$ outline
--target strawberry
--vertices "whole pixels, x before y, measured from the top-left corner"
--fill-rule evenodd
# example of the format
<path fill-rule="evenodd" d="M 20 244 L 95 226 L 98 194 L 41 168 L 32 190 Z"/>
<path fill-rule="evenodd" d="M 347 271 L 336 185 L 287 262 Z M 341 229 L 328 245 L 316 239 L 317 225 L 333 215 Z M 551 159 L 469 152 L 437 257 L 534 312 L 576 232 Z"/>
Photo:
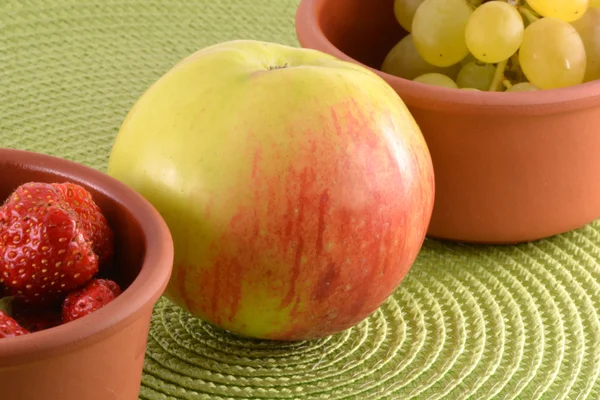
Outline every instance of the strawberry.
<path fill-rule="evenodd" d="M 21 326 L 29 332 L 36 332 L 48 329 L 60 325 L 62 322 L 60 313 L 52 310 L 47 310 L 39 312 L 27 312 L 23 314 L 18 314 L 13 317 L 18 323 Z"/>
<path fill-rule="evenodd" d="M 35 332 L 51 328 L 61 324 L 61 310 L 60 303 L 42 306 L 38 305 L 33 306 L 18 299 L 14 299 L 12 302 L 12 316 L 18 324 L 30 332 Z"/>
<path fill-rule="evenodd" d="M 101 265 L 112 257 L 113 253 L 113 233 L 100 209 L 94 201 L 91 194 L 82 187 L 72 183 L 56 183 L 51 185 L 62 194 L 62 198 L 68 203 L 78 216 L 82 229 L 88 233 L 88 237 L 92 242 L 93 248 L 99 259 L 99 265 Z"/>
<path fill-rule="evenodd" d="M 23 201 L 23 199 L 36 200 L 45 200 L 49 202 L 54 202 L 62 200 L 62 196 L 51 184 L 31 182 L 22 185 L 17 188 L 6 201 L 6 203 L 17 203 Z"/>
<path fill-rule="evenodd" d="M 30 333 L 28 331 L 18 324 L 18 322 L 11 317 L 13 298 L 11 297 L 5 297 L 0 299 L 0 338 L 4 338 L 18 336 Z"/>
<path fill-rule="evenodd" d="M 30 302 L 41 302 L 50 301 L 61 297 L 91 280 L 98 270 L 98 258 L 94 253 L 86 234 L 78 224 L 78 217 L 66 202 L 61 200 L 62 196 L 51 185 L 42 183 L 32 183 L 20 186 L 0 209 L 0 284 L 4 285 L 7 294 L 12 295 Z"/>
<path fill-rule="evenodd" d="M 62 319 L 63 323 L 69 322 L 78 319 L 95 311 L 109 303 L 121 294 L 121 290 L 117 284 L 113 281 L 105 279 L 95 279 L 82 288 L 69 294 L 63 302 L 62 315 Z"/>
<path fill-rule="evenodd" d="M 2 311 L 0 309 L 0 338 L 5 338 L 19 336 L 24 335 L 30 333 L 22 327 L 12 318 Z"/>

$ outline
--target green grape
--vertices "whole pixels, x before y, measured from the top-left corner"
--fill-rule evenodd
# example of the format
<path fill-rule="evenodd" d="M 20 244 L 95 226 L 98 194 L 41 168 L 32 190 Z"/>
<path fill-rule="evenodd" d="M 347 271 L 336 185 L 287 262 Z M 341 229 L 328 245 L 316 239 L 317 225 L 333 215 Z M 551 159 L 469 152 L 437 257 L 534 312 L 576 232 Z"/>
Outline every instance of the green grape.
<path fill-rule="evenodd" d="M 472 61 L 464 66 L 460 71 L 457 77 L 456 82 L 459 88 L 475 88 L 484 91 L 488 91 L 495 76 L 496 68 L 491 64 L 483 64 Z"/>
<path fill-rule="evenodd" d="M 542 16 L 556 18 L 567 22 L 571 22 L 580 18 L 585 14 L 588 9 L 590 0 L 527 0 L 527 2 L 532 9 Z"/>
<path fill-rule="evenodd" d="M 400 77 L 411 80 L 426 73 L 438 72 L 448 76 L 454 79 L 457 75 L 460 68 L 459 64 L 449 67 L 443 68 L 434 66 L 424 61 L 417 51 L 413 41 L 412 35 L 408 34 L 390 50 L 383 63 L 381 69 L 384 72 Z"/>
<path fill-rule="evenodd" d="M 571 24 L 578 32 L 583 42 L 586 53 L 586 71 L 584 79 L 584 82 L 589 82 L 595 80 L 600 79 L 600 8 L 590 8 L 583 17 L 571 23 Z"/>
<path fill-rule="evenodd" d="M 471 62 L 472 61 L 477 61 L 477 60 L 473 55 L 469 53 L 466 57 L 461 60 L 459 64 L 462 66 L 463 66 Z"/>
<path fill-rule="evenodd" d="M 522 82 L 516 84 L 512 86 L 505 91 L 510 92 L 518 92 L 535 91 L 539 90 L 537 87 L 528 82 Z"/>
<path fill-rule="evenodd" d="M 465 0 L 425 0 L 420 6 L 415 13 L 411 30 L 416 48 L 425 61 L 439 67 L 448 67 L 461 61 L 469 52 L 465 40 L 465 30 L 467 22 L 474 9 Z"/>
<path fill-rule="evenodd" d="M 452 88 L 458 88 L 455 82 L 450 78 L 442 74 L 438 73 L 428 73 L 420 76 L 414 79 L 414 81 L 430 85 L 437 86 Z"/>
<path fill-rule="evenodd" d="M 514 6 L 502 1 L 490 1 L 477 8 L 470 17 L 466 27 L 465 38 L 468 49 L 478 60 L 488 63 L 497 63 L 511 57 L 518 49 L 522 41 L 524 28 L 524 23 L 520 14 Z"/>
<path fill-rule="evenodd" d="M 396 18 L 399 23 L 407 32 L 411 32 L 411 28 L 414 15 L 416 11 L 421 4 L 425 0 L 395 0 L 394 5 L 394 13 Z"/>
<path fill-rule="evenodd" d="M 586 54 L 583 42 L 576 30 L 569 23 L 553 18 L 542 18 L 529 25 L 525 30 L 522 44 L 519 53 L 519 62 L 524 74 L 531 83 L 541 89 L 550 89 L 570 86 L 582 83 L 585 75 L 586 67 Z"/>

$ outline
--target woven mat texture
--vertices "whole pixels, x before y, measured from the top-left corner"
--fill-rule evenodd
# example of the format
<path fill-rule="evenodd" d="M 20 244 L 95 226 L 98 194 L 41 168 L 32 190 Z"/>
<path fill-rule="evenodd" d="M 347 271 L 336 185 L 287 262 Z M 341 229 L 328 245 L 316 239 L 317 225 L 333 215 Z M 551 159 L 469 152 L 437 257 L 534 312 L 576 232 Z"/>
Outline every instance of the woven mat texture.
<path fill-rule="evenodd" d="M 479 247 L 427 241 L 414 267 L 393 297 L 365 322 L 344 333 L 318 341 L 282 344 L 239 339 L 215 330 L 184 313 L 164 299 L 157 304 L 148 345 L 141 399 L 496 399 L 600 399 L 600 247 L 600 223 L 594 223 L 582 229 L 537 243 L 505 247 Z M 0 0 L 0 145 L 52 154 L 105 170 L 112 142 L 124 117 L 139 95 L 178 60 L 202 47 L 225 40 L 247 38 L 297 45 L 294 29 L 294 14 L 299 0 Z"/>

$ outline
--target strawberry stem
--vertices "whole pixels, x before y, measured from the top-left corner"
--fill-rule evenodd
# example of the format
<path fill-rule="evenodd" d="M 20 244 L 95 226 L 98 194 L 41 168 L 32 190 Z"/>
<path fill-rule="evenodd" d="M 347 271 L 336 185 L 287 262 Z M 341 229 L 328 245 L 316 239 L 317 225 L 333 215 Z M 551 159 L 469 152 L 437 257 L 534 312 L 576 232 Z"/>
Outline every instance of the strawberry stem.
<path fill-rule="evenodd" d="M 7 315 L 11 317 L 12 317 L 12 303 L 14 299 L 15 298 L 11 296 L 7 296 L 0 299 L 0 311 L 2 311 Z"/>

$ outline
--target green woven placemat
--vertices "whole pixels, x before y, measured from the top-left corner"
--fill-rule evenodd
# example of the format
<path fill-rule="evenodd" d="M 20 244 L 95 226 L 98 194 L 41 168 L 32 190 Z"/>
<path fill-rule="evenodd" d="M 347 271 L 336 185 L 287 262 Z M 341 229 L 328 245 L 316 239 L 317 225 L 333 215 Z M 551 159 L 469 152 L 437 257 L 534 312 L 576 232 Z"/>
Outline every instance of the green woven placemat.
<path fill-rule="evenodd" d="M 282 344 L 242 340 L 212 329 L 163 300 L 158 303 L 153 320 L 140 399 L 149 399 L 493 399 L 600 399 L 600 342 L 600 221 L 577 231 L 537 243 L 506 247 L 483 247 L 427 242 L 415 266 L 392 298 L 369 319 L 350 331 L 318 341 Z M 293 19 L 298 0 L 95 0 L 0 0 L 0 145 L 58 155 L 104 170 L 113 140 L 126 113 L 146 87 L 181 58 L 202 47 L 224 40 L 248 38 L 296 45 Z"/>

